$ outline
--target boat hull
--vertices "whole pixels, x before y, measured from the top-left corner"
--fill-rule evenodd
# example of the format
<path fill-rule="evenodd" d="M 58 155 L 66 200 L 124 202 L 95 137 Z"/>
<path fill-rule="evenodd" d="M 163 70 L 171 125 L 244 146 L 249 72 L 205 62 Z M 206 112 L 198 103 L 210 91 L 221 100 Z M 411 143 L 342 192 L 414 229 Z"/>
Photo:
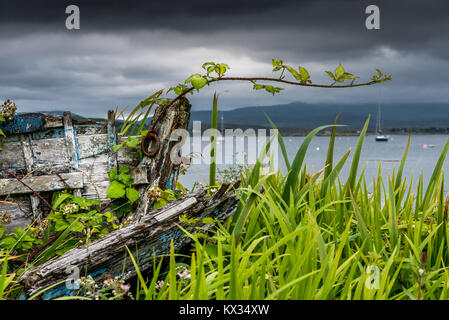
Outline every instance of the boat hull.
<path fill-rule="evenodd" d="M 376 136 L 375 140 L 378 142 L 387 142 L 389 138 L 386 136 Z"/>

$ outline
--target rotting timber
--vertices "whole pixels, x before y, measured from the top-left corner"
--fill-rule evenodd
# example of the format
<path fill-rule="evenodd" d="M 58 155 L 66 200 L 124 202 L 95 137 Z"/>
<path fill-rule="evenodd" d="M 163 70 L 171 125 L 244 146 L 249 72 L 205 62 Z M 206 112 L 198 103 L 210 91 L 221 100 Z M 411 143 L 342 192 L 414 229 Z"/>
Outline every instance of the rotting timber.
<path fill-rule="evenodd" d="M 54 284 L 61 283 L 44 292 L 42 299 L 48 299 L 73 294 L 74 290 L 62 282 L 70 277 L 73 268 L 78 268 L 85 275 L 90 275 L 99 283 L 108 278 L 119 276 L 129 279 L 136 274 L 125 247 L 129 247 L 138 262 L 140 271 L 148 269 L 153 261 L 152 257 L 169 253 L 171 240 L 176 248 L 189 241 L 180 228 L 180 216 L 201 218 L 209 216 L 222 221 L 234 213 L 238 200 L 234 192 L 236 185 L 223 184 L 211 199 L 202 191 L 187 195 L 154 211 L 152 202 L 148 195 L 149 187 L 158 186 L 162 189 L 175 189 L 180 164 L 171 162 L 170 156 L 177 142 L 173 134 L 177 129 L 187 129 L 189 121 L 191 104 L 184 98 L 157 107 L 151 122 L 149 135 L 143 139 L 143 150 L 145 155 L 140 162 L 135 149 L 123 147 L 114 153 L 112 147 L 127 139 L 116 132 L 114 112 L 109 111 L 107 123 L 87 122 L 78 122 L 72 119 L 70 112 L 65 112 L 62 117 L 44 114 L 20 114 L 0 125 L 7 137 L 0 152 L 0 200 L 7 200 L 0 204 L 0 212 L 6 212 L 12 217 L 8 226 L 9 231 L 18 226 L 25 227 L 32 222 L 43 218 L 49 211 L 49 203 L 53 192 L 68 189 L 78 196 L 98 199 L 103 203 L 109 202 L 106 195 L 109 184 L 108 170 L 126 165 L 132 168 L 133 186 L 139 190 L 140 195 L 134 215 L 134 222 L 84 246 L 73 249 L 34 268 L 25 271 L 21 279 L 28 297 Z M 203 225 L 200 218 L 196 226 L 208 229 L 212 225 Z"/>

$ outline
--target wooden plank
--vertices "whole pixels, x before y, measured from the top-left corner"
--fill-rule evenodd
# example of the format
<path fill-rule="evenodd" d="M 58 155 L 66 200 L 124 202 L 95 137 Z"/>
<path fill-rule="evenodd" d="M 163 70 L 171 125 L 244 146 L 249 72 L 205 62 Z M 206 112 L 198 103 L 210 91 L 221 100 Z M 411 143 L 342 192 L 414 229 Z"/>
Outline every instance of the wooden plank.
<path fill-rule="evenodd" d="M 29 224 L 32 222 L 33 218 L 32 214 L 32 210 L 30 201 L 30 197 L 26 195 L 19 195 L 14 197 L 14 199 L 8 199 L 9 201 L 4 203 L 0 203 L 0 212 L 9 215 L 10 219 L 10 223 L 4 224 L 7 232 L 12 232 L 17 227 L 25 228 Z"/>
<path fill-rule="evenodd" d="M 0 169 L 18 169 L 22 168 L 25 169 L 26 167 L 22 149 L 22 142 L 8 142 L 3 144 L 5 145 L 0 150 Z M 1 174 L 0 177 L 1 179 Z"/>
<path fill-rule="evenodd" d="M 179 221 L 179 215 L 187 214 L 187 218 L 196 217 L 200 218 L 208 216 L 223 220 L 233 214 L 238 202 L 236 195 L 231 190 L 211 203 L 202 190 L 194 194 L 186 196 L 170 203 L 165 206 L 142 217 L 140 221 L 113 232 L 91 243 L 88 247 L 84 246 L 70 250 L 60 257 L 51 260 L 35 268 L 25 272 L 20 280 L 25 285 L 25 289 L 28 296 L 67 278 L 67 266 L 75 267 L 93 277 L 97 283 L 101 285 L 105 279 L 120 276 L 127 280 L 136 274 L 130 259 L 124 259 L 127 255 L 126 246 L 131 250 L 139 263 L 139 268 L 142 272 L 148 269 L 152 264 L 151 256 L 168 254 L 170 248 L 170 243 L 173 239 L 175 249 L 190 241 L 179 228 L 178 224 L 188 227 Z M 73 290 L 68 289 L 63 284 L 47 291 L 43 294 L 43 299 L 50 299 L 60 296 L 73 294 Z M 199 218 L 197 226 L 207 228 L 214 225 L 204 225 Z M 194 229 L 190 232 L 195 232 L 199 229 Z"/>
<path fill-rule="evenodd" d="M 46 164 L 65 163 L 70 163 L 70 159 L 69 155 L 67 151 L 66 142 L 65 138 L 52 138 L 50 139 L 31 140 L 31 148 L 33 152 L 34 160 L 34 165 L 33 167 Z"/>
<path fill-rule="evenodd" d="M 22 134 L 21 136 L 21 140 L 26 167 L 28 172 L 31 172 L 33 168 L 34 161 L 33 159 L 33 155 L 31 147 L 31 143 L 30 139 L 28 135 Z M 32 212 L 34 218 L 38 217 L 40 200 L 38 196 L 34 194 L 30 194 L 30 200 Z M 4 189 L 7 190 L 11 190 L 9 189 Z M 0 193 L 1 195 L 1 190 Z"/>
<path fill-rule="evenodd" d="M 32 176 L 24 178 L 22 181 L 29 186 L 36 192 L 46 192 L 66 189 L 66 184 L 72 189 L 80 189 L 84 186 L 82 177 L 82 173 L 78 172 L 60 174 L 65 183 L 56 175 Z M 29 188 L 26 187 L 21 183 L 15 179 L 0 179 L 0 195 L 17 194 L 27 194 L 32 193 Z"/>
<path fill-rule="evenodd" d="M 170 158 L 170 154 L 173 148 L 176 143 L 170 139 L 172 134 L 176 129 L 187 129 L 190 117 L 190 113 L 191 105 L 187 99 L 183 98 L 173 103 L 169 103 L 166 105 L 160 105 L 156 110 L 151 123 L 150 128 L 157 132 L 160 140 L 160 147 L 155 156 L 151 158 L 144 156 L 143 160 L 139 163 L 138 167 L 146 167 L 149 184 L 150 185 L 139 187 L 140 199 L 138 206 L 134 214 L 134 219 L 138 220 L 143 216 L 149 213 L 151 210 L 153 202 L 148 197 L 148 191 L 151 186 L 159 186 L 162 190 L 175 188 L 173 183 L 179 165 L 173 163 Z"/>
<path fill-rule="evenodd" d="M 76 168 L 80 168 L 80 156 L 78 147 L 78 143 L 75 129 L 73 126 L 71 113 L 67 110 L 63 115 L 63 120 L 65 139 L 67 150 L 71 165 Z M 74 196 L 77 197 L 83 196 L 81 191 L 78 187 L 78 189 L 74 190 Z"/>
<path fill-rule="evenodd" d="M 113 110 L 108 110 L 108 119 L 107 128 L 108 140 L 107 144 L 108 156 L 108 171 L 112 169 L 118 169 L 117 157 L 117 153 L 113 151 L 113 146 L 117 144 L 117 140 L 115 124 L 115 115 Z"/>
<path fill-rule="evenodd" d="M 105 124 L 101 123 L 90 123 L 88 124 L 84 124 L 74 125 L 75 128 L 78 135 L 78 136 L 83 135 L 105 134 L 107 133 L 107 132 Z"/>
<path fill-rule="evenodd" d="M 138 185 L 147 184 L 149 183 L 148 179 L 147 168 L 145 167 L 136 167 L 138 168 L 133 168 L 131 171 L 132 181 L 133 185 Z"/>
<path fill-rule="evenodd" d="M 72 166 L 78 168 L 80 167 L 79 158 L 79 152 L 77 144 L 75 130 L 72 123 L 72 119 L 70 111 L 65 111 L 63 117 L 64 130 L 65 136 L 65 140 L 67 148 L 67 152 L 69 156 L 70 162 Z"/>
<path fill-rule="evenodd" d="M 80 160 L 91 157 L 94 157 L 103 154 L 108 154 L 108 134 L 96 134 L 94 135 L 78 135 L 77 137 L 78 141 L 79 155 Z"/>
<path fill-rule="evenodd" d="M 108 173 L 108 156 L 105 152 L 105 154 L 101 154 L 94 157 L 85 158 L 80 160 L 80 169 L 86 174 L 83 175 L 84 185 L 84 189 L 82 192 L 83 196 L 92 199 L 96 199 L 102 201 L 107 200 L 107 189 L 110 183 Z"/>
<path fill-rule="evenodd" d="M 31 113 L 27 114 L 22 114 L 14 116 L 13 120 L 8 120 L 0 123 L 0 129 L 2 129 L 6 135 L 20 134 L 27 133 L 35 132 L 57 127 L 62 127 L 62 117 L 36 113 Z"/>

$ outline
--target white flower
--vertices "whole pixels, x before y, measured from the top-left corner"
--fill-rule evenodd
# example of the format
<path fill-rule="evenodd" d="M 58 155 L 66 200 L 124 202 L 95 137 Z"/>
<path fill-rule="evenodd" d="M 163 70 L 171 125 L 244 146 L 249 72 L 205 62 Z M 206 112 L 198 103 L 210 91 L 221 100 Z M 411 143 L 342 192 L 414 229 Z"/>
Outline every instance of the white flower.
<path fill-rule="evenodd" d="M 66 214 L 71 214 L 77 211 L 78 210 L 78 206 L 75 204 L 68 204 L 64 206 L 63 213 Z"/>
<path fill-rule="evenodd" d="M 182 272 L 177 273 L 177 274 L 180 278 L 184 280 L 189 279 L 190 279 L 191 275 L 190 272 L 191 271 L 186 268 L 184 268 Z"/>
<path fill-rule="evenodd" d="M 164 286 L 164 282 L 165 281 L 161 280 L 157 282 L 156 285 L 156 289 L 160 290 Z"/>

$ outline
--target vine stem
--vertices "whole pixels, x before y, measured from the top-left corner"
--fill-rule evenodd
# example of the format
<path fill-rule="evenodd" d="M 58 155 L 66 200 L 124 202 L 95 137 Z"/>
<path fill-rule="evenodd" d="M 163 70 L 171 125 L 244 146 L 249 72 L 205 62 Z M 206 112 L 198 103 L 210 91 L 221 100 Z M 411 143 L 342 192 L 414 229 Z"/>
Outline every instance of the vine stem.
<path fill-rule="evenodd" d="M 308 83 L 304 83 L 286 80 L 280 78 L 262 77 L 219 77 L 219 78 L 208 80 L 207 85 L 214 82 L 223 81 L 247 81 L 251 82 L 258 81 L 266 81 L 282 83 L 286 84 L 306 87 L 325 88 L 342 88 L 359 87 L 372 85 L 378 83 L 378 81 L 372 81 L 358 84 L 336 85 L 336 86 L 332 84 L 328 85 Z M 169 104 L 170 105 L 174 103 L 195 89 L 194 87 L 190 87 L 174 98 Z"/>

